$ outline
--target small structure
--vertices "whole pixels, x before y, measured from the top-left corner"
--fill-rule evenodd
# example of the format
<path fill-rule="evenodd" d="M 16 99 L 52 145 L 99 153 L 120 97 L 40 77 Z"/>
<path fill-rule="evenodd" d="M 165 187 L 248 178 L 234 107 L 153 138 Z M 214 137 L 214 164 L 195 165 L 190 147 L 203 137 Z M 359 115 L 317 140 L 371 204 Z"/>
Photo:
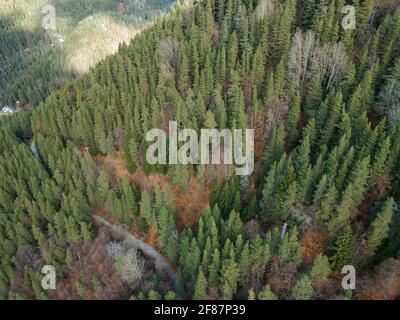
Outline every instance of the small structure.
<path fill-rule="evenodd" d="M 21 111 L 26 110 L 31 108 L 31 106 L 28 102 L 28 104 L 21 103 L 20 101 L 16 101 L 15 107 L 14 107 L 8 105 L 4 105 L 0 104 L 0 116 L 12 115 L 13 114 Z"/>
<path fill-rule="evenodd" d="M 0 116 L 11 115 L 16 111 L 11 107 L 6 105 L 0 110 Z"/>

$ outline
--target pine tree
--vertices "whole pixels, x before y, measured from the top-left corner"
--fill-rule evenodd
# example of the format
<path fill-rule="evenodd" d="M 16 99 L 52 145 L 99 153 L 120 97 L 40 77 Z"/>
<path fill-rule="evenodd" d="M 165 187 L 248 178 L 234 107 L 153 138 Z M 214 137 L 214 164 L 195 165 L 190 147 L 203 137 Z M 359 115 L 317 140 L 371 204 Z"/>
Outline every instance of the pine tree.
<path fill-rule="evenodd" d="M 310 145 L 309 136 L 305 136 L 302 141 L 301 145 L 296 149 L 296 153 L 295 162 L 297 166 L 299 186 L 300 186 L 299 195 L 299 199 L 306 203 L 310 196 L 311 190 L 312 174 L 312 170 L 310 162 Z"/>
<path fill-rule="evenodd" d="M 300 277 L 296 283 L 295 287 L 293 289 L 292 294 L 292 298 L 296 300 L 308 300 L 312 299 L 314 293 L 313 290 L 312 283 L 310 279 L 307 275 L 304 275 Z"/>
<path fill-rule="evenodd" d="M 307 28 L 309 29 L 311 26 L 315 12 L 315 0 L 303 0 L 302 3 L 300 16 L 302 25 Z"/>
<path fill-rule="evenodd" d="M 210 287 L 217 288 L 219 279 L 220 258 L 220 254 L 218 249 L 216 248 L 215 247 L 214 252 L 212 257 L 212 261 L 209 267 L 208 274 L 209 272 L 209 283 Z"/>
<path fill-rule="evenodd" d="M 327 278 L 331 272 L 329 261 L 327 257 L 321 254 L 319 254 L 315 259 L 310 274 L 311 279 L 322 278 Z"/>
<path fill-rule="evenodd" d="M 176 300 L 176 296 L 175 292 L 171 291 L 168 291 L 166 295 L 165 296 L 165 300 L 170 301 Z"/>
<path fill-rule="evenodd" d="M 297 238 L 298 233 L 296 227 L 294 227 L 292 231 L 288 234 L 286 234 L 284 238 L 280 244 L 279 243 L 278 254 L 279 262 L 283 264 L 293 263 L 295 265 L 299 264 L 301 262 L 301 258 L 300 245 Z"/>
<path fill-rule="evenodd" d="M 350 227 L 346 227 L 336 238 L 334 251 L 335 253 L 332 259 L 332 266 L 334 270 L 339 271 L 346 265 L 351 264 L 356 243 L 356 238 L 352 231 Z"/>
<path fill-rule="evenodd" d="M 258 298 L 260 300 L 278 300 L 278 297 L 272 291 L 269 285 L 267 284 L 262 291 L 262 292 L 259 293 Z"/>
<path fill-rule="evenodd" d="M 251 288 L 248 292 L 248 300 L 249 300 L 251 301 L 256 299 L 256 295 L 253 289 Z"/>
<path fill-rule="evenodd" d="M 152 291 L 151 289 L 148 295 L 148 300 L 161 300 L 161 297 L 160 293 L 152 289 Z"/>
<path fill-rule="evenodd" d="M 248 269 L 249 271 L 251 266 L 250 250 L 248 242 L 246 242 L 240 254 L 239 263 L 240 279 L 241 283 L 242 283 L 246 284 L 249 277 Z"/>
<path fill-rule="evenodd" d="M 393 212 L 393 206 L 394 202 L 392 198 L 389 198 L 384 204 L 382 208 L 370 226 L 369 233 L 367 237 L 367 254 L 366 252 L 367 257 L 373 256 L 376 252 L 377 248 L 381 245 L 383 240 L 388 236 L 389 232 L 389 227 L 392 220 Z"/>
<path fill-rule="evenodd" d="M 194 291 L 193 299 L 196 300 L 206 300 L 208 299 L 207 290 L 207 280 L 204 275 L 203 271 L 200 268 L 196 283 Z"/>
<path fill-rule="evenodd" d="M 106 172 L 102 170 L 99 175 L 96 182 L 97 196 L 97 200 L 101 207 L 101 205 L 107 200 L 109 188 L 108 181 L 108 176 Z"/>
<path fill-rule="evenodd" d="M 299 122 L 301 107 L 300 109 L 301 98 L 299 94 L 297 94 L 294 99 L 290 106 L 288 118 L 288 135 L 289 143 L 292 147 L 293 146 L 297 140 L 298 136 L 298 122 Z"/>
<path fill-rule="evenodd" d="M 274 161 L 278 161 L 281 157 L 285 151 L 284 152 L 285 134 L 284 127 L 281 123 L 273 132 L 272 135 L 271 140 L 265 151 L 264 162 L 265 170 L 266 168 L 267 171 Z"/>
<path fill-rule="evenodd" d="M 243 229 L 243 224 L 240 217 L 240 214 L 238 213 L 234 210 L 232 210 L 229 217 L 228 221 L 224 224 L 224 233 L 223 231 L 224 237 L 222 238 L 226 239 L 228 238 L 232 240 L 234 240 L 242 233 Z"/>
<path fill-rule="evenodd" d="M 342 110 L 344 106 L 343 103 L 342 93 L 339 91 L 335 94 L 330 96 L 330 100 L 331 104 L 332 104 L 330 113 L 322 131 L 320 143 L 323 144 L 328 144 L 331 140 L 334 133 L 335 128 Z"/>
<path fill-rule="evenodd" d="M 225 282 L 223 286 L 223 289 L 222 300 L 232 300 L 233 298 L 234 293 L 232 288 L 230 286 L 228 282 Z"/>
<path fill-rule="evenodd" d="M 356 163 L 355 168 L 351 175 L 351 182 L 353 186 L 353 197 L 354 205 L 356 206 L 360 205 L 363 199 L 369 177 L 369 172 L 370 156 L 367 156 Z"/>
<path fill-rule="evenodd" d="M 312 80 L 306 98 L 304 110 L 306 115 L 308 119 L 310 119 L 316 116 L 316 112 L 323 98 L 323 92 L 321 84 L 321 78 L 319 73 L 317 73 Z"/>
<path fill-rule="evenodd" d="M 206 114 L 204 124 L 206 128 L 211 129 L 215 128 L 217 125 L 216 121 L 215 120 L 214 115 L 209 109 Z"/>
<path fill-rule="evenodd" d="M 342 193 L 342 197 L 339 203 L 336 208 L 336 214 L 328 223 L 328 228 L 331 232 L 345 223 L 351 218 L 351 213 L 355 206 L 354 197 L 353 184 L 349 184 L 346 188 Z"/>
<path fill-rule="evenodd" d="M 147 191 L 143 191 L 141 196 L 140 207 L 140 216 L 144 218 L 149 226 L 153 226 L 153 227 L 157 228 L 157 224 L 153 209 L 152 209 L 150 196 Z"/>
<path fill-rule="evenodd" d="M 388 172 L 388 166 L 386 165 L 386 161 L 389 155 L 391 146 L 391 141 L 389 137 L 387 137 L 379 147 L 372 161 L 371 160 L 372 165 L 371 172 L 371 181 L 374 182 L 376 178 L 377 177 L 384 174 Z"/>
<path fill-rule="evenodd" d="M 232 293 L 235 294 L 237 290 L 237 286 L 240 275 L 240 271 L 238 265 L 234 259 L 232 252 L 231 251 L 230 257 L 225 260 L 222 265 L 222 270 L 225 270 L 224 271 L 221 278 L 221 283 L 227 285 Z"/>

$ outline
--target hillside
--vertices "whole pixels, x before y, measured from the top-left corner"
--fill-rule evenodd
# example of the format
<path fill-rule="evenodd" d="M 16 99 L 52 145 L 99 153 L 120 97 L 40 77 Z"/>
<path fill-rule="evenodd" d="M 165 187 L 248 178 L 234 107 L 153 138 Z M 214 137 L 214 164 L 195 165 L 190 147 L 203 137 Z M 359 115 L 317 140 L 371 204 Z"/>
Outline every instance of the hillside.
<path fill-rule="evenodd" d="M 56 90 L 36 108 L 0 119 L 0 299 L 257 299 L 261 300 L 360 299 L 398 299 L 400 295 L 400 132 L 398 94 L 400 90 L 400 7 L 396 1 L 353 1 L 357 19 L 356 29 L 342 29 L 344 0 L 255 0 L 206 0 L 180 3 L 170 13 L 139 34 L 128 44 L 120 44 L 118 52 L 105 58 L 86 74 Z M 178 164 L 150 164 L 146 155 L 150 145 L 145 136 L 153 127 L 167 131 L 171 121 L 176 121 L 180 129 L 254 129 L 255 170 L 250 176 L 235 175 L 234 165 Z M 143 240 L 173 265 L 177 277 L 175 283 L 148 258 L 94 223 L 95 215 Z M 54 266 L 57 273 L 56 290 L 43 290 L 41 269 L 44 264 Z M 342 268 L 351 265 L 357 270 L 356 290 L 342 287 Z M 37 148 L 37 155 L 29 148 L 33 140 Z"/>
<path fill-rule="evenodd" d="M 16 101 L 36 105 L 49 95 L 54 89 L 58 88 L 67 81 L 87 72 L 98 62 L 108 55 L 116 52 L 120 43 L 127 43 L 156 17 L 168 11 L 174 0 L 151 0 L 147 1 L 135 0 L 79 0 L 69 1 L 55 0 L 51 1 L 41 0 L 3 0 L 0 9 L 0 39 L 1 43 L 0 60 L 0 96 L 5 104 L 15 105 Z M 53 19 L 51 7 L 55 10 Z"/>

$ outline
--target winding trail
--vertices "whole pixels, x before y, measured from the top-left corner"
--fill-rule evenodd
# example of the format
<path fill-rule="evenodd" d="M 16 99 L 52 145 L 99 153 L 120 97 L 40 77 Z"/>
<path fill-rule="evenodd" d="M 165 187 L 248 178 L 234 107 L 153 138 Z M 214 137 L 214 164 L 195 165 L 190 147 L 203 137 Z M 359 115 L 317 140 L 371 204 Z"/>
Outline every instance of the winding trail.
<path fill-rule="evenodd" d="M 143 252 L 143 254 L 153 259 L 154 259 L 156 268 L 161 271 L 165 271 L 175 286 L 176 284 L 176 272 L 174 267 L 165 257 L 152 247 L 139 238 L 135 236 L 120 225 L 116 224 L 112 224 L 99 215 L 93 214 L 93 217 L 97 224 L 104 226 L 111 231 L 114 237 L 125 241 L 129 245 Z"/>

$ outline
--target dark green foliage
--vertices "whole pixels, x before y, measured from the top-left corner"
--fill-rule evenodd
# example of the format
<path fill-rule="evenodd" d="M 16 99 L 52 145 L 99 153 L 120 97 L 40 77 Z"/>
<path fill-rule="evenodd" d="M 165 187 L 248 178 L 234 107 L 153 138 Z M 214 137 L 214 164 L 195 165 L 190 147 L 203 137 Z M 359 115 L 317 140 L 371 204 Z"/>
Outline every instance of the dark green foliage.
<path fill-rule="evenodd" d="M 397 96 L 399 24 L 400 14 L 386 8 L 370 8 L 371 1 L 356 4 L 361 29 L 351 33 L 340 29 L 342 1 L 273 1 L 275 7 L 269 6 L 271 1 L 206 0 L 195 1 L 191 9 L 179 5 L 165 18 L 158 20 L 130 43 L 120 45 L 118 52 L 102 61 L 87 74 L 55 91 L 52 85 L 41 93 L 52 93 L 45 101 L 31 110 L 0 119 L 0 299 L 44 299 L 48 295 L 40 287 L 39 262 L 55 265 L 60 276 L 62 298 L 94 298 L 119 277 L 110 266 L 105 247 L 111 239 L 100 245 L 95 242 L 103 236 L 92 219 L 93 214 L 99 214 L 144 240 L 168 260 L 177 276 L 175 283 L 149 266 L 144 280 L 128 290 L 137 299 L 187 298 L 202 299 L 319 299 L 318 282 L 329 282 L 330 269 L 338 272 L 347 264 L 362 265 L 366 272 L 386 258 L 399 258 L 400 146 L 400 129 L 388 111 Z M 254 174 L 249 177 L 239 177 L 212 166 L 150 165 L 146 160 L 146 134 L 152 128 L 167 128 L 169 120 L 176 120 L 180 128 L 255 129 L 257 154 Z M 300 27 L 315 30 L 319 50 L 329 56 L 335 43 L 342 41 L 345 45 L 347 69 L 334 82 L 327 78 L 323 61 L 311 61 L 313 73 L 305 76 L 302 87 L 294 91 L 287 73 L 288 54 L 294 32 Z M 35 102 L 44 98 L 32 91 L 30 75 L 16 89 L 26 87 L 23 96 Z M 10 55 L 11 34 L 1 30 L 2 51 Z M 112 274 L 104 281 L 90 271 L 99 265 Z M 39 63 L 33 77 L 43 78 L 42 67 Z M 122 283 L 113 290 L 127 297 Z M 308 244 L 310 232 L 321 241 Z M 335 299 L 342 293 L 338 291 L 326 293 Z M 7 100 L 16 98 L 9 86 Z M 88 249 L 93 245 L 101 251 L 95 254 Z M 24 38 L 16 35 L 16 42 Z"/>

